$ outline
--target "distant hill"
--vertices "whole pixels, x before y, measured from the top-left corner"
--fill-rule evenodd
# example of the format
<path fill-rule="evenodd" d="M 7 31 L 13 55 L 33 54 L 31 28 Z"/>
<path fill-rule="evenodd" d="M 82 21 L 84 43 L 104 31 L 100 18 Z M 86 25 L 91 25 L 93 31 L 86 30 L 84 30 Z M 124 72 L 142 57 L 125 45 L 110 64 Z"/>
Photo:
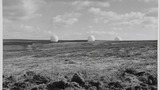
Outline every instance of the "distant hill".
<path fill-rule="evenodd" d="M 40 43 L 44 44 L 51 43 L 51 41 L 49 40 L 35 40 L 21 39 L 3 39 L 3 45 L 23 45 L 36 43 Z M 58 42 L 62 43 L 63 42 L 87 42 L 87 40 L 59 40 Z"/>

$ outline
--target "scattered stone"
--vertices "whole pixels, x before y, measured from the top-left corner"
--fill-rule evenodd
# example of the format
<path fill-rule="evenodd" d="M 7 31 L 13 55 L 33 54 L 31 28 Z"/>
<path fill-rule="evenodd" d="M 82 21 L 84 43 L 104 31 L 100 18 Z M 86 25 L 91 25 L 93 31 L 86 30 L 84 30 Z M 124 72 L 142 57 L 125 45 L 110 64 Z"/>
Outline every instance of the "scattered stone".
<path fill-rule="evenodd" d="M 131 83 L 131 78 L 126 78 L 125 81 L 129 83 Z"/>
<path fill-rule="evenodd" d="M 73 87 L 68 87 L 66 88 L 64 89 L 66 90 L 77 90 Z"/>
<path fill-rule="evenodd" d="M 148 84 L 151 85 L 157 85 L 157 80 L 154 76 L 150 75 L 148 77 Z"/>
<path fill-rule="evenodd" d="M 138 80 L 146 84 L 148 83 L 148 76 L 146 75 L 142 75 L 144 76 L 140 76 L 139 75 Z"/>
<path fill-rule="evenodd" d="M 151 88 L 150 86 L 150 90 L 157 90 L 157 87 L 152 86 Z"/>
<path fill-rule="evenodd" d="M 28 71 L 23 75 L 22 79 L 24 79 L 24 82 L 28 82 L 38 84 L 45 84 L 50 81 L 50 78 L 45 76 L 43 76 L 34 72 L 35 71 Z"/>
<path fill-rule="evenodd" d="M 84 86 L 85 89 L 88 89 L 92 86 L 88 83 L 90 82 L 86 82 Z"/>
<path fill-rule="evenodd" d="M 55 90 L 56 88 L 63 89 L 64 89 L 68 86 L 70 85 L 66 82 L 64 81 L 55 81 L 57 82 L 52 82 L 48 84 L 47 85 L 47 90 Z"/>
<path fill-rule="evenodd" d="M 26 80 L 24 81 L 30 81 L 34 78 L 32 77 L 36 75 L 37 74 L 33 71 L 29 71 L 25 72 L 25 73 L 22 78 Z"/>
<path fill-rule="evenodd" d="M 93 87 L 88 87 L 90 88 L 86 90 L 98 90 L 96 86 L 91 86 Z"/>
<path fill-rule="evenodd" d="M 70 85 L 71 87 L 75 87 L 80 88 L 79 84 L 75 82 L 71 82 Z"/>
<path fill-rule="evenodd" d="M 132 90 L 132 87 L 127 87 L 126 90 Z"/>
<path fill-rule="evenodd" d="M 71 82 L 75 82 L 79 84 L 80 86 L 84 86 L 85 85 L 85 81 L 80 74 L 75 73 L 72 78 L 71 81 Z"/>
<path fill-rule="evenodd" d="M 122 86 L 120 82 L 111 82 L 108 84 L 109 88 L 113 88 L 118 89 L 122 88 Z"/>
<path fill-rule="evenodd" d="M 44 84 L 40 84 L 42 85 L 38 85 L 32 88 L 31 90 L 47 90 L 46 87 L 46 85 Z"/>
<path fill-rule="evenodd" d="M 12 76 L 6 77 L 3 79 L 3 86 L 4 88 L 8 88 L 12 86 L 16 81 L 15 77 L 11 75 Z"/>
<path fill-rule="evenodd" d="M 33 71 L 27 71 L 24 75 L 24 76 L 28 77 L 32 77 L 37 74 Z"/>
<path fill-rule="evenodd" d="M 134 74 L 138 73 L 137 72 L 135 69 L 131 68 L 127 68 L 125 71 L 125 73 Z"/>
<path fill-rule="evenodd" d="M 67 59 L 65 59 L 65 61 L 70 61 Z"/>
<path fill-rule="evenodd" d="M 142 90 L 148 90 L 147 87 L 141 87 Z"/>
<path fill-rule="evenodd" d="M 12 88 L 11 86 L 10 90 L 27 90 L 27 89 L 29 86 L 29 84 L 24 82 L 17 82 L 16 84 L 15 82 L 13 86 L 12 84 Z"/>
<path fill-rule="evenodd" d="M 39 75 L 34 75 L 33 77 L 33 81 L 37 84 L 45 84 L 51 80 L 47 77 Z"/>
<path fill-rule="evenodd" d="M 2 89 L 5 90 L 9 90 L 11 89 L 5 88 Z"/>
<path fill-rule="evenodd" d="M 141 76 L 145 74 L 145 72 L 143 71 L 142 72 L 138 72 L 134 74 L 137 76 Z"/>
<path fill-rule="evenodd" d="M 134 90 L 141 90 L 141 87 L 140 86 L 136 86 L 135 85 Z"/>
<path fill-rule="evenodd" d="M 94 86 L 98 89 L 96 90 L 99 90 L 101 85 L 102 85 L 102 83 L 98 81 L 91 81 L 88 83 L 92 86 Z"/>

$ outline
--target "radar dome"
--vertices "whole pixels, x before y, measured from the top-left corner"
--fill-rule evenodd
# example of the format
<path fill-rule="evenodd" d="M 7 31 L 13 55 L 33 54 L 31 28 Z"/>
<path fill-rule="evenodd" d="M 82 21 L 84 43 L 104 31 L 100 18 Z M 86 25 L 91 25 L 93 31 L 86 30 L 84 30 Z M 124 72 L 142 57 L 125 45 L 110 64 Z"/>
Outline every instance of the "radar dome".
<path fill-rule="evenodd" d="M 115 37 L 114 41 L 115 40 L 116 41 L 120 41 L 123 40 L 119 37 Z"/>
<path fill-rule="evenodd" d="M 92 35 L 88 37 L 88 41 L 90 42 L 91 41 L 95 41 L 95 37 Z"/>
<path fill-rule="evenodd" d="M 50 38 L 50 41 L 53 42 L 58 42 L 58 36 L 54 35 L 53 34 Z"/>

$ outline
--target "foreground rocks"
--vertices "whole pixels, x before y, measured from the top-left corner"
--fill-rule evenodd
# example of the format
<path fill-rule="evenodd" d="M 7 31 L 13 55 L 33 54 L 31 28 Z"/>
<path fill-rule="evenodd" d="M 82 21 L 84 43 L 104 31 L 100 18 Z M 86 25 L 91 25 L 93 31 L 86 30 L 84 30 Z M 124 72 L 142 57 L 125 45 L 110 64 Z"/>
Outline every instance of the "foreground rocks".
<path fill-rule="evenodd" d="M 33 71 L 29 71 L 25 73 L 21 76 L 17 78 L 14 76 L 13 75 L 9 76 L 3 76 L 3 90 L 157 90 L 157 77 L 143 71 L 139 71 L 132 69 L 125 69 L 120 76 L 121 77 L 123 77 L 119 80 L 105 82 L 98 80 L 85 80 L 81 74 L 79 73 L 75 73 L 70 79 L 68 78 L 63 79 L 65 80 L 54 81 L 48 77 L 38 74 Z"/>

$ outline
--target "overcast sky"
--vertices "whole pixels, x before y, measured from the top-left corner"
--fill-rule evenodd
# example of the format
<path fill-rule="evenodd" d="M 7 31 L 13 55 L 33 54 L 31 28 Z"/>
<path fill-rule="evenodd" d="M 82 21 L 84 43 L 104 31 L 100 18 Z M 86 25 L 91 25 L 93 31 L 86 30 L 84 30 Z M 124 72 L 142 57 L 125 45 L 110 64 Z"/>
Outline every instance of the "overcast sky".
<path fill-rule="evenodd" d="M 98 39 L 113 40 L 117 36 L 118 36 L 125 40 L 155 40 L 158 38 L 157 35 L 158 29 L 157 31 L 158 26 L 157 22 L 158 18 L 158 0 L 3 0 L 3 38 L 6 39 L 49 39 L 52 34 L 56 34 L 60 39 L 69 39 L 73 40 L 86 39 L 90 35 L 94 35 Z"/>

